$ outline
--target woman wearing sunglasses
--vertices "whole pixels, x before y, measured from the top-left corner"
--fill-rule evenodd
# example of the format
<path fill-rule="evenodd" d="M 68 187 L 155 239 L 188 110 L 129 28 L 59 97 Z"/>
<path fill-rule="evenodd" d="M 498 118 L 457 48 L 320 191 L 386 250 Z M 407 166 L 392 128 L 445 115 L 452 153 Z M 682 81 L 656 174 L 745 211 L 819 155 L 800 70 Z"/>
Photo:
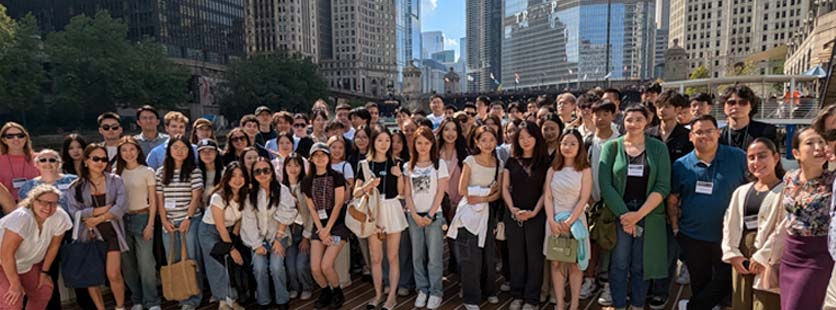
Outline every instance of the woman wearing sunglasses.
<path fill-rule="evenodd" d="M 298 153 L 304 157 L 308 157 L 310 149 L 314 143 L 314 139 L 308 136 L 307 127 L 308 129 L 308 117 L 304 114 L 298 113 L 294 115 L 293 127 L 294 139 L 294 151 Z M 324 122 L 320 122 L 321 129 L 324 129 Z M 323 132 L 321 130 L 320 134 Z"/>
<path fill-rule="evenodd" d="M 128 198 L 122 178 L 118 175 L 109 173 L 107 167 L 109 162 L 106 148 L 99 144 L 91 144 L 86 147 L 84 153 L 84 164 L 81 169 L 79 178 L 71 185 L 68 191 L 68 212 L 74 217 L 80 217 L 87 229 L 95 231 L 95 235 L 100 237 L 107 245 L 107 252 L 105 269 L 116 304 L 116 309 L 124 309 L 124 300 L 125 286 L 121 271 L 121 252 L 128 250 L 122 218 L 128 210 Z M 95 304 L 97 309 L 106 309 L 100 287 L 88 287 L 89 292 Z M 85 233 L 79 233 L 77 237 L 83 241 L 89 236 Z"/>
<path fill-rule="evenodd" d="M 245 148 L 252 146 L 246 133 L 240 128 L 235 128 L 230 131 L 227 136 L 227 142 L 226 147 L 224 153 L 222 157 L 224 165 L 228 165 L 230 162 L 241 160 L 241 156 Z"/>
<path fill-rule="evenodd" d="M 296 220 L 297 210 L 293 196 L 287 187 L 280 184 L 275 175 L 275 170 L 271 162 L 265 158 L 260 157 L 253 166 L 251 176 L 252 189 L 249 193 L 242 215 L 241 226 L 241 237 L 244 244 L 252 249 L 252 264 L 257 284 L 258 305 L 264 308 L 269 307 L 271 303 L 275 302 L 280 310 L 289 309 L 288 303 L 290 298 L 287 288 L 287 274 L 285 270 L 286 249 L 290 247 L 292 242 L 289 227 Z M 271 278 L 274 290 L 272 295 L 270 291 Z"/>
<path fill-rule="evenodd" d="M 18 195 L 20 189 L 24 184 L 28 180 L 38 176 L 39 172 L 34 165 L 33 158 L 35 154 L 32 150 L 32 145 L 29 134 L 22 125 L 14 122 L 8 122 L 0 128 L 0 181 L 9 191 L 15 201 L 20 199 Z"/>

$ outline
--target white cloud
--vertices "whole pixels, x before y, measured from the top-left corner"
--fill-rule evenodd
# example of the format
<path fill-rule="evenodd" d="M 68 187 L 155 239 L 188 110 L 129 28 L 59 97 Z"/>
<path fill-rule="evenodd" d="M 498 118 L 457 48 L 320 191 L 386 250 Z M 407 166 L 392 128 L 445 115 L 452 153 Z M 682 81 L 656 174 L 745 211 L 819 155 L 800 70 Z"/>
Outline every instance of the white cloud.
<path fill-rule="evenodd" d="M 437 8 L 438 4 L 438 0 L 422 0 L 421 7 L 422 5 L 422 9 L 426 8 L 427 9 L 430 11 L 434 11 Z"/>
<path fill-rule="evenodd" d="M 459 43 L 457 39 L 449 38 L 445 35 L 444 40 L 444 48 L 447 50 L 453 49 L 457 47 L 458 47 Z"/>

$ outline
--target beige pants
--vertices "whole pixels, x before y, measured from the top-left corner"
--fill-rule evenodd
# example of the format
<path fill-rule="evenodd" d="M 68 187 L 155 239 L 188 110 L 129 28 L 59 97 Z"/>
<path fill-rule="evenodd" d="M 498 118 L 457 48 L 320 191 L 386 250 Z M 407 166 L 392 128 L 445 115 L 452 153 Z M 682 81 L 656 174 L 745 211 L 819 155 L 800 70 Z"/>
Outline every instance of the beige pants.
<path fill-rule="evenodd" d="M 829 284 L 827 288 L 825 300 L 824 304 L 823 309 L 828 310 L 836 310 L 836 268 L 834 268 L 833 272 L 830 279 Z"/>

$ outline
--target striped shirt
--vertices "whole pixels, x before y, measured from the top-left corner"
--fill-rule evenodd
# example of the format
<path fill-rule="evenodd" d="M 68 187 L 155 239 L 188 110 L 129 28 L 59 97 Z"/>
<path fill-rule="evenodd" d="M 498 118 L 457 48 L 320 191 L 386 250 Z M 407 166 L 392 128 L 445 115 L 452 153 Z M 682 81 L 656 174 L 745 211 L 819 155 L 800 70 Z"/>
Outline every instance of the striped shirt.
<path fill-rule="evenodd" d="M 203 181 L 201 171 L 196 168 L 192 171 L 190 178 L 186 180 L 180 180 L 180 170 L 174 170 L 172 181 L 167 185 L 163 185 L 163 166 L 156 171 L 156 192 L 163 195 L 163 205 L 166 211 L 166 216 L 169 221 L 174 222 L 183 220 L 187 217 L 189 205 L 192 200 L 192 192 L 195 190 L 203 190 Z"/>

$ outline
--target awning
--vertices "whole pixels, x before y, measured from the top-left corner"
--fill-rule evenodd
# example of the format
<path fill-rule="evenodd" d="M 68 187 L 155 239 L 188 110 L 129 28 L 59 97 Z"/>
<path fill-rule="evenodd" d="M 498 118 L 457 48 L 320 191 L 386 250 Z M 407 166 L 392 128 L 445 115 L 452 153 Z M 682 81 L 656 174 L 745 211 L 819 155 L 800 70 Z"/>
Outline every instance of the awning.
<path fill-rule="evenodd" d="M 816 65 L 816 66 L 807 71 L 803 73 L 803 75 L 814 76 L 821 78 L 823 78 L 827 76 L 827 72 L 820 66 L 822 65 Z"/>

